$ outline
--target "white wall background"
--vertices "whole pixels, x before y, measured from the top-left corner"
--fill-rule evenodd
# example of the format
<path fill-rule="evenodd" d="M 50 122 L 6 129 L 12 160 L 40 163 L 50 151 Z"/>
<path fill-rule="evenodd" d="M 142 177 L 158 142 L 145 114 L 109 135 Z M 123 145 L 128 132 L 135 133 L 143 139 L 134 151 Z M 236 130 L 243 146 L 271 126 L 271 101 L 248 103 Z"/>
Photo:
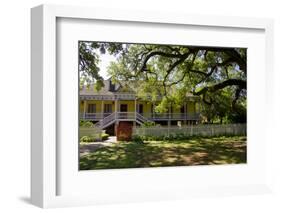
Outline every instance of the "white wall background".
<path fill-rule="evenodd" d="M 29 204 L 30 152 L 30 76 L 30 8 L 44 3 L 67 4 L 85 6 L 96 6 L 129 9 L 137 9 L 160 11 L 184 12 L 194 14 L 208 14 L 238 16 L 263 17 L 273 18 L 275 22 L 275 86 L 274 97 L 281 99 L 280 86 L 277 84 L 281 82 L 281 54 L 278 48 L 281 48 L 281 15 L 278 0 L 262 0 L 258 1 L 242 0 L 229 1 L 221 0 L 189 0 L 158 1 L 144 0 L 139 1 L 111 0 L 82 0 L 78 1 L 70 0 L 43 1 L 35 0 L 9 0 L 1 2 L 0 13 L 0 24 L 1 28 L 0 35 L 0 59 L 1 63 L 0 70 L 1 74 L 0 81 L 1 102 L 0 107 L 0 148 L 1 152 L 0 157 L 1 170 L 0 177 L 0 212 L 7 212 L 36 212 L 41 210 Z M 179 211 L 194 212 L 280 212 L 281 208 L 280 202 L 281 198 L 281 168 L 278 164 L 280 160 L 279 153 L 281 140 L 277 132 L 273 137 L 274 148 L 273 153 L 275 164 L 275 192 L 271 195 L 250 196 L 198 199 L 179 201 L 114 205 L 48 210 L 46 211 L 59 212 L 63 211 L 74 212 L 80 211 L 113 212 L 175 212 Z M 276 116 L 273 121 L 278 125 L 281 106 L 279 99 L 274 106 Z"/>

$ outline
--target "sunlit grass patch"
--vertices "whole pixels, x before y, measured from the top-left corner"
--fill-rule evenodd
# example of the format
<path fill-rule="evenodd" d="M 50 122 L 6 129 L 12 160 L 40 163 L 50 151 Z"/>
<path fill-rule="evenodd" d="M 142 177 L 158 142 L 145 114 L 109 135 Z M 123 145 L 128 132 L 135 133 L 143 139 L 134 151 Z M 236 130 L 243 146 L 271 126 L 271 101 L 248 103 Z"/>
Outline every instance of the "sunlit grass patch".
<path fill-rule="evenodd" d="M 223 164 L 233 164 L 246 163 L 246 137 L 240 136 L 227 137 L 223 136 L 224 137 L 202 138 L 193 138 L 188 140 L 166 141 L 145 141 L 144 143 L 128 142 L 119 142 L 110 146 L 103 147 L 80 157 L 80 170 L 103 169 L 128 168 L 175 166 L 204 165 Z"/>

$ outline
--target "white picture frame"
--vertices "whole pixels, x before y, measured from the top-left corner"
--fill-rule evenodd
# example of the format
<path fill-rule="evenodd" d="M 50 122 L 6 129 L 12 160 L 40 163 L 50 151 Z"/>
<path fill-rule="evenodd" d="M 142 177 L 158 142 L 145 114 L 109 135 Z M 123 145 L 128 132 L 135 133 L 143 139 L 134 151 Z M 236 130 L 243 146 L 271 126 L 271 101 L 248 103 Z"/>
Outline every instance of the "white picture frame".
<path fill-rule="evenodd" d="M 228 31 L 237 30 L 256 30 L 263 33 L 262 41 L 264 46 L 262 75 L 266 76 L 266 80 L 259 78 L 260 82 L 264 81 L 264 99 L 268 107 L 273 103 L 269 91 L 272 86 L 271 81 L 273 77 L 273 21 L 269 19 L 264 19 L 233 17 L 223 17 L 196 15 L 156 13 L 145 11 L 117 11 L 107 8 L 105 13 L 102 8 L 91 8 L 68 6 L 43 5 L 31 9 L 31 40 L 32 44 L 31 49 L 32 62 L 31 79 L 32 83 L 31 92 L 31 170 L 31 200 L 33 204 L 44 208 L 66 206 L 87 205 L 103 203 L 130 202 L 136 202 L 146 200 L 157 200 L 174 199 L 203 196 L 218 195 L 248 194 L 270 192 L 271 181 L 270 161 L 265 159 L 269 157 L 268 153 L 261 157 L 266 164 L 256 169 L 258 173 L 265 173 L 264 177 L 250 184 L 250 180 L 237 182 L 230 184 L 225 183 L 207 186 L 201 186 L 199 181 L 187 186 L 180 187 L 171 185 L 168 187 L 161 183 L 147 194 L 137 188 L 120 191 L 109 194 L 102 194 L 90 196 L 82 193 L 78 194 L 60 194 L 58 189 L 63 180 L 59 177 L 62 169 L 58 162 L 61 153 L 57 144 L 58 136 L 57 126 L 58 116 L 57 110 L 58 106 L 57 94 L 60 82 L 57 77 L 58 62 L 57 57 L 57 39 L 58 19 L 62 18 L 72 20 L 77 19 L 82 20 L 117 21 L 121 24 L 128 22 L 166 26 L 170 27 L 177 26 L 197 26 L 201 28 L 224 29 Z M 142 172 L 154 178 L 165 173 L 170 175 L 170 181 L 176 181 L 174 173 L 180 172 L 184 175 L 184 168 L 171 168 L 162 170 L 129 170 L 109 172 L 105 174 L 120 178 L 130 175 L 141 176 Z M 269 121 L 265 131 L 261 133 L 265 140 L 262 145 L 269 147 L 268 133 L 271 125 Z M 216 172 L 221 172 L 224 168 L 220 167 Z M 250 149 L 254 149 L 255 145 L 251 144 Z M 231 167 L 231 171 L 240 169 Z M 195 173 L 198 169 L 192 169 Z M 247 170 L 247 167 L 241 169 Z M 266 119 L 270 119 L 269 115 Z"/>

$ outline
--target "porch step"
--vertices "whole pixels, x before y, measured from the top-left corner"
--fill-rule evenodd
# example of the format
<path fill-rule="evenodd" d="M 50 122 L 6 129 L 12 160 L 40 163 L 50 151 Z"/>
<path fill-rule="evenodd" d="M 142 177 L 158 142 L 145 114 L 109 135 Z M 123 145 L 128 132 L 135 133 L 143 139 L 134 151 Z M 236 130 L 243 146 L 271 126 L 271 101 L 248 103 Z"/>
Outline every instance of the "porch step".
<path fill-rule="evenodd" d="M 142 124 L 150 120 L 146 118 L 145 117 L 138 113 L 132 112 L 115 112 L 111 114 L 102 119 L 95 124 L 95 128 L 96 127 L 103 129 L 111 125 L 117 121 L 134 121 L 138 123 L 138 124 Z"/>

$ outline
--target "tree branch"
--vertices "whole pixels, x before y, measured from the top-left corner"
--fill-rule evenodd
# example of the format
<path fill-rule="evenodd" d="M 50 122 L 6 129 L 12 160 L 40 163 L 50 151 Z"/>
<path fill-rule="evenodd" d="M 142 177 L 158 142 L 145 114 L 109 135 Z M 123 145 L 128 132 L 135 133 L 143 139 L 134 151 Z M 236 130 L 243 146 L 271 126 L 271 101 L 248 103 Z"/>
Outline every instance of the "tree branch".
<path fill-rule="evenodd" d="M 168 70 L 167 71 L 163 81 L 166 82 L 167 79 L 169 75 L 175 67 L 184 62 L 187 57 L 188 59 L 188 56 L 192 53 L 187 53 L 183 54 L 181 58 L 172 64 Z"/>
<path fill-rule="evenodd" d="M 152 57 L 157 55 L 170 58 L 180 58 L 184 55 L 180 54 L 175 54 L 167 53 L 159 51 L 155 51 L 150 53 L 149 53 L 144 60 L 143 64 L 140 70 L 143 71 L 147 70 L 146 69 L 146 65 L 149 59 Z"/>
<path fill-rule="evenodd" d="M 216 84 L 212 86 L 207 86 L 200 90 L 201 91 L 195 92 L 194 91 L 194 95 L 200 95 L 204 94 L 208 92 L 214 92 L 218 90 L 222 89 L 228 86 L 232 86 L 234 85 L 238 86 L 242 89 L 246 89 L 246 81 L 238 79 L 229 79 L 217 84 Z"/>

